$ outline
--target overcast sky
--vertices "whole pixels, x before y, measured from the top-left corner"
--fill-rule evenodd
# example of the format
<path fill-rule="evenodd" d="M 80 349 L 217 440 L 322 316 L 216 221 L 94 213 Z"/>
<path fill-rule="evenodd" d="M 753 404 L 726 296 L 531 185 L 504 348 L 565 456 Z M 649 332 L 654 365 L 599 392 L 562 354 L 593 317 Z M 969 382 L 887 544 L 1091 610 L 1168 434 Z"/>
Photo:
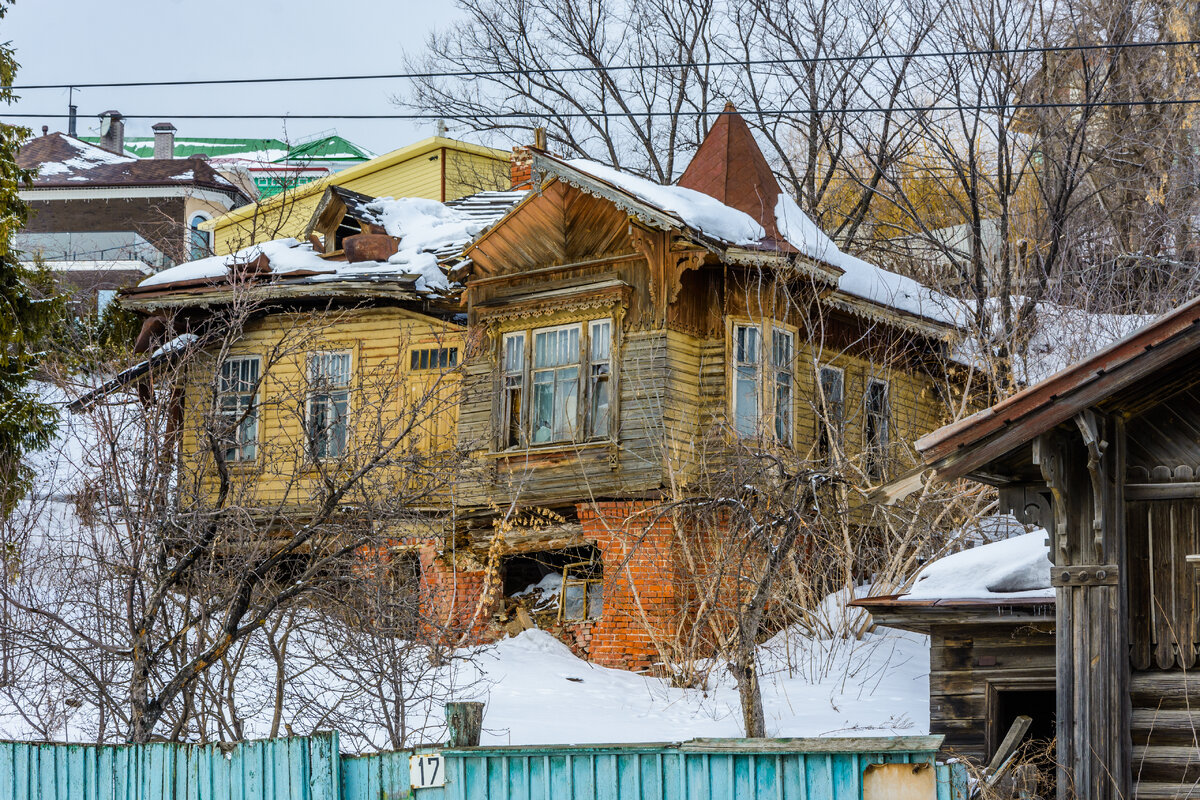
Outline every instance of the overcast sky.
<path fill-rule="evenodd" d="M 403 0 L 329 3 L 312 0 L 120 0 L 106 4 L 92 0 L 17 0 L 0 24 L 0 40 L 12 41 L 20 66 L 16 84 L 249 77 L 402 72 L 404 54 L 420 55 L 428 32 L 451 23 L 455 13 L 449 0 Z M 127 135 L 148 135 L 154 121 L 172 121 L 183 136 L 277 137 L 293 141 L 330 129 L 379 154 L 435 133 L 435 122 L 327 120 L 180 120 L 171 114 L 196 113 L 404 113 L 388 99 L 408 88 L 402 82 L 364 81 L 356 82 L 200 87 L 98 88 L 76 92 L 81 135 L 98 130 L 97 114 L 108 109 L 155 118 L 128 121 Z M 27 90 L 9 110 L 22 113 L 67 113 L 67 89 Z M 13 119 L 40 134 L 42 124 L 66 132 L 66 119 Z"/>

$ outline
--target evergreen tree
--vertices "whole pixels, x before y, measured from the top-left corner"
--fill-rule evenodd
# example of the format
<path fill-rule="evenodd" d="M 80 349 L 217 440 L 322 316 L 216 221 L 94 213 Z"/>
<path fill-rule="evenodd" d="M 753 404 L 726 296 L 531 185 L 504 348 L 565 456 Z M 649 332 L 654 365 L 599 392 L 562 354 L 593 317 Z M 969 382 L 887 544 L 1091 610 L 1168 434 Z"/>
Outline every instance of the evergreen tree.
<path fill-rule="evenodd" d="M 18 194 L 21 185 L 30 179 L 30 173 L 17 165 L 16 156 L 21 143 L 29 136 L 30 130 L 0 122 L 0 516 L 7 514 L 15 503 L 28 490 L 32 476 L 25 459 L 29 453 L 48 444 L 54 432 L 55 410 L 43 402 L 31 385 L 46 333 L 54 321 L 55 302 L 35 299 L 30 293 L 28 272 L 21 265 L 18 252 L 12 248 L 13 237 L 26 221 L 28 210 Z M 0 102 L 10 103 L 14 97 L 11 88 L 18 67 L 10 41 L 0 44 Z M 9 0 L 0 0 L 0 20 L 8 12 Z"/>

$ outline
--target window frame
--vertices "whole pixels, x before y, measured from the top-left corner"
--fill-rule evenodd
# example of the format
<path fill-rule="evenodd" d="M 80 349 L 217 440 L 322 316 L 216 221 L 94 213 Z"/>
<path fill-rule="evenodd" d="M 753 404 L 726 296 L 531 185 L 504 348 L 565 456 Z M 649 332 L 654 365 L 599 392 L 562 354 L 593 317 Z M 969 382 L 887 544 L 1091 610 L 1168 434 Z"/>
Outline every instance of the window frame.
<path fill-rule="evenodd" d="M 458 365 L 458 345 L 449 345 L 445 346 L 421 347 L 409 348 L 409 372 L 427 372 L 441 370 L 454 370 Z M 440 363 L 444 357 L 445 363 Z M 439 362 L 435 364 L 435 360 Z"/>
<path fill-rule="evenodd" d="M 890 380 L 872 377 L 868 379 L 863 394 L 863 437 L 864 471 L 868 478 L 883 481 L 887 474 L 887 456 L 890 446 L 891 403 L 890 388 Z M 871 406 L 871 391 L 874 386 L 882 386 L 883 410 L 882 414 L 872 413 Z M 872 419 L 882 420 L 882 425 L 876 428 L 879 435 L 872 437 Z M 871 438 L 878 438 L 879 442 L 874 442 Z"/>
<path fill-rule="evenodd" d="M 497 336 L 497 423 L 494 430 L 493 442 L 497 452 L 533 449 L 560 449 L 565 446 L 613 442 L 617 428 L 619 371 L 616 367 L 620 327 L 616 316 L 582 318 L 569 321 L 504 330 Z M 539 442 L 533 442 L 534 387 L 536 373 L 575 367 L 578 371 L 575 380 L 575 411 L 571 436 Z M 537 335 L 578 328 L 579 353 L 577 362 L 538 369 L 535 365 L 534 347 Z M 599 383 L 593 380 L 592 342 L 595 329 L 607 323 L 609 327 L 608 357 L 605 361 L 596 360 L 595 366 L 607 365 L 608 372 L 601 382 L 607 384 L 609 396 L 606 420 L 607 430 L 597 433 L 592 411 L 593 387 Z M 516 369 L 507 363 L 510 341 L 520 341 L 520 368 Z M 516 395 L 519 405 L 514 414 L 512 400 Z"/>
<path fill-rule="evenodd" d="M 200 228 L 201 223 L 212 220 L 211 215 L 203 211 L 195 211 L 188 216 L 187 225 L 186 240 L 188 261 L 195 261 L 213 255 L 214 247 L 214 238 L 213 231 L 206 231 Z M 196 238 L 201 235 L 205 238 L 201 245 Z M 202 254 L 197 255 L 198 247 L 204 248 Z"/>
<path fill-rule="evenodd" d="M 796 378 L 800 337 L 796 327 L 777 319 L 765 318 L 757 320 L 743 317 L 728 317 L 727 330 L 726 371 L 728 382 L 728 398 L 729 426 L 736 435 L 747 438 L 763 437 L 786 447 L 795 448 L 798 442 L 796 432 L 798 394 Z M 738 330 L 745 328 L 756 329 L 758 338 L 758 362 L 743 362 L 755 371 L 756 415 L 754 432 L 742 430 L 739 421 L 738 370 L 747 368 L 738 361 Z M 788 404 L 789 431 L 787 437 L 780 437 L 777 430 L 778 416 L 778 379 L 782 373 L 790 377 L 790 398 Z M 791 341 L 791 362 L 786 370 L 775 362 L 775 333 L 783 334 Z"/>
<path fill-rule="evenodd" d="M 259 394 L 262 381 L 262 359 L 260 355 L 247 354 L 227 357 L 221 364 L 218 376 L 217 406 L 216 413 L 222 419 L 229 417 L 242 418 L 231 430 L 232 436 L 230 442 L 223 445 L 222 459 L 228 464 L 251 464 L 257 460 L 261 435 Z M 251 390 L 229 391 L 225 388 L 226 368 L 231 364 L 253 363 L 255 367 Z M 232 409 L 225 409 L 225 400 L 230 397 L 236 398 Z M 248 422 L 253 431 L 252 436 L 244 436 Z M 243 379 L 239 374 L 235 379 L 240 383 Z M 245 455 L 248 448 L 251 455 Z"/>
<path fill-rule="evenodd" d="M 825 461 L 831 461 L 836 454 L 832 445 L 836 444 L 837 454 L 845 451 L 845 406 L 846 392 L 845 369 L 831 364 L 818 365 L 816 387 L 819 393 L 818 397 L 817 420 L 818 454 Z M 837 376 L 837 385 L 840 391 L 837 401 L 837 416 L 830 414 L 827 406 L 830 402 L 825 392 L 823 376 L 827 372 Z"/>
<path fill-rule="evenodd" d="M 305 399 L 305 415 L 303 424 L 306 458 L 311 462 L 336 460 L 346 455 L 350 446 L 350 437 L 351 395 L 355 368 L 353 348 L 308 351 L 305 355 L 305 379 L 307 383 Z M 326 402 L 333 402 L 330 396 L 335 393 L 344 394 L 344 411 L 341 417 L 342 435 L 341 448 L 339 452 L 330 454 L 327 443 L 323 452 L 318 451 L 318 440 L 313 434 L 313 410 L 316 397 L 320 395 L 327 396 Z M 328 358 L 337 356 L 345 356 L 347 361 L 346 366 L 346 381 L 344 385 L 320 391 L 314 386 L 313 365 L 314 358 Z M 326 436 L 334 427 L 330 425 L 324 429 Z"/>

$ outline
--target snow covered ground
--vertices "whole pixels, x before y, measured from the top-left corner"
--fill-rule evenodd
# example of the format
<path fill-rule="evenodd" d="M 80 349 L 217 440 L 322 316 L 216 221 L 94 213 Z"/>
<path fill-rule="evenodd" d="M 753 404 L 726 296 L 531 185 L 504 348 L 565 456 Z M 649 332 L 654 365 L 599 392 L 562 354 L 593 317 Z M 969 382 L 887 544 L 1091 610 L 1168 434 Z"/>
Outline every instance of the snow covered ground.
<path fill-rule="evenodd" d="M 737 693 L 731 679 L 721 673 L 707 690 L 674 688 L 661 679 L 595 666 L 577 658 L 562 644 L 544 632 L 534 630 L 503 641 L 483 654 L 478 662 L 491 684 L 480 698 L 486 700 L 484 744 L 578 743 L 672 741 L 697 737 L 733 737 L 742 735 Z M 763 646 L 760 661 L 768 735 L 781 737 L 916 734 L 928 733 L 928 642 L 925 636 L 883 629 L 859 642 L 848 640 L 816 642 L 781 634 Z"/>

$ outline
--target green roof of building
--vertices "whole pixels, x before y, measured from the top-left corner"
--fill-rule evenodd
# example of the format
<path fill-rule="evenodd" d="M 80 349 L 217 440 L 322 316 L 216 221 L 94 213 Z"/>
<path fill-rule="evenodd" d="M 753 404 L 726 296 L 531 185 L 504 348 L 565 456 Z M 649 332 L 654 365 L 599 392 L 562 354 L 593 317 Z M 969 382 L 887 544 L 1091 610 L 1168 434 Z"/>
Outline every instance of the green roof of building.
<path fill-rule="evenodd" d="M 360 162 L 374 158 L 374 154 L 337 135 L 330 135 L 297 145 L 290 150 L 285 157 L 276 161 L 333 161 Z"/>
<path fill-rule="evenodd" d="M 212 158 L 237 156 L 279 163 L 320 161 L 331 162 L 359 163 L 374 157 L 372 153 L 337 135 L 328 135 L 292 146 L 276 138 L 236 138 L 214 137 L 192 138 L 176 137 L 173 156 L 179 158 L 202 155 Z M 140 158 L 152 158 L 154 153 L 154 136 L 144 137 L 125 137 L 124 148 L 127 154 Z M 86 136 L 78 138 L 93 144 L 99 144 L 99 137 Z"/>

